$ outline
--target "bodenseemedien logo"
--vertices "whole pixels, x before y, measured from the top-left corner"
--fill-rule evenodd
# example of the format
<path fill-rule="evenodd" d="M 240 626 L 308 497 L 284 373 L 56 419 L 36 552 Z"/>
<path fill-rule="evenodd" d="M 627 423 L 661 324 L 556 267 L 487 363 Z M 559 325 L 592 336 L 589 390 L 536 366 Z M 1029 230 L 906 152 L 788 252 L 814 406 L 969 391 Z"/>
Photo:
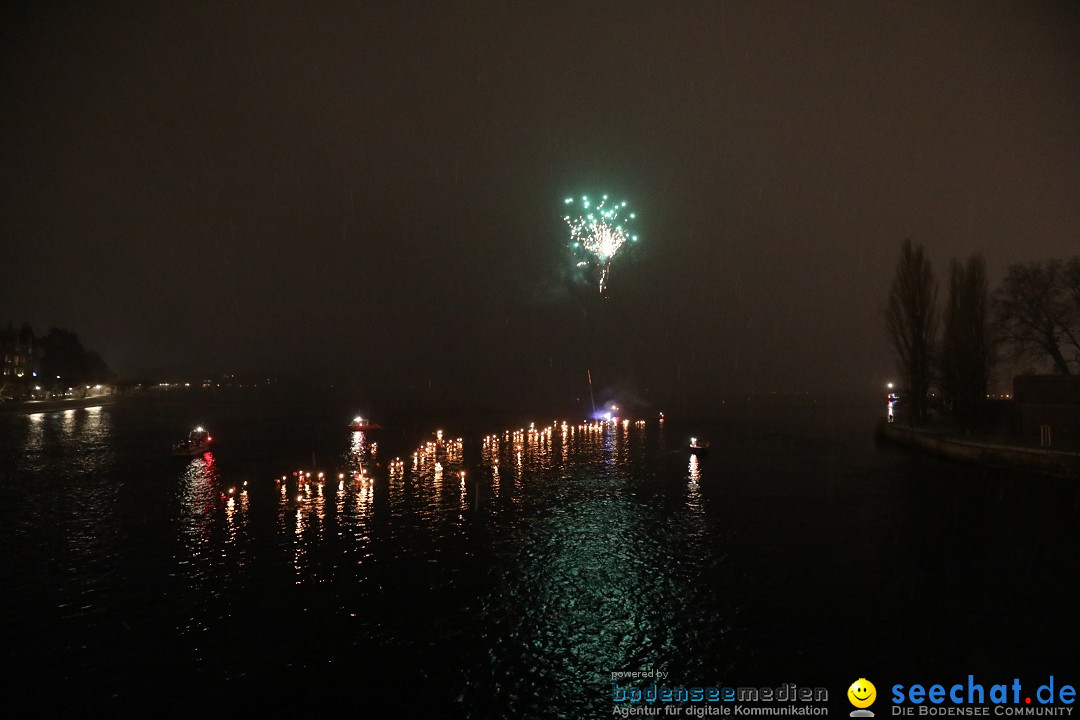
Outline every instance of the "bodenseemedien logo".
<path fill-rule="evenodd" d="M 874 717 L 874 713 L 866 708 L 870 707 L 874 702 L 876 698 L 876 688 L 872 683 L 864 678 L 859 678 L 848 688 L 847 695 L 850 702 L 857 709 L 850 713 L 850 717 Z"/>

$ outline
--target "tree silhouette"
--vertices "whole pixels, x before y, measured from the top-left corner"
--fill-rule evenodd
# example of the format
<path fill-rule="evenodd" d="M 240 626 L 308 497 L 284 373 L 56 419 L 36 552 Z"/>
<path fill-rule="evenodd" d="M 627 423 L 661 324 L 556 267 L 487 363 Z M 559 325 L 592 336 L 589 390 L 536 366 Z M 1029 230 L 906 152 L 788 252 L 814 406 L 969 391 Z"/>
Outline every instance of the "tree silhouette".
<path fill-rule="evenodd" d="M 913 246 L 910 240 L 904 240 L 885 310 L 886 325 L 890 340 L 897 354 L 899 369 L 902 374 L 911 409 L 910 418 L 920 424 L 927 419 L 927 398 L 932 376 L 932 360 L 938 317 L 936 306 L 937 286 L 930 263 L 921 245 Z"/>
<path fill-rule="evenodd" d="M 44 350 L 42 363 L 44 377 L 51 379 L 59 375 L 65 382 L 73 384 L 108 381 L 112 379 L 112 374 L 105 362 L 97 353 L 86 350 L 75 333 L 55 327 L 40 341 Z"/>
<path fill-rule="evenodd" d="M 946 405 L 962 425 L 968 425 L 976 419 L 979 409 L 985 402 L 990 373 L 994 359 L 993 337 L 990 328 L 990 302 L 985 261 L 981 255 L 972 255 L 964 265 L 954 259 L 950 266 L 949 297 L 943 313 L 943 333 L 940 364 L 942 393 Z"/>
<path fill-rule="evenodd" d="M 1050 362 L 1054 370 L 1061 374 L 1074 374 L 1080 370 L 1080 258 L 1074 257 L 1066 263 L 1059 260 L 1010 265 L 1001 286 L 996 293 L 996 324 L 1002 340 L 1010 344 L 1016 357 Z"/>

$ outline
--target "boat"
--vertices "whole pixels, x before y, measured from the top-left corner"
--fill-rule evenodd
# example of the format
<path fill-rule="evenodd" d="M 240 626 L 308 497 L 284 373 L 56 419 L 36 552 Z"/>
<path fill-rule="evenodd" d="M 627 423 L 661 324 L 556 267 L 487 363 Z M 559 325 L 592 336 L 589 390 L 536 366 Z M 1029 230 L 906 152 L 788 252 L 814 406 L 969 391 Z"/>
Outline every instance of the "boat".
<path fill-rule="evenodd" d="M 689 445 L 690 453 L 702 456 L 708 453 L 710 445 L 709 441 L 700 439 L 696 437 L 691 437 Z"/>
<path fill-rule="evenodd" d="M 191 431 L 185 440 L 175 443 L 172 447 L 172 454 L 178 456 L 193 456 L 202 454 L 208 451 L 212 442 L 212 438 L 208 431 L 200 426 Z"/>
<path fill-rule="evenodd" d="M 363 432 L 373 430 L 380 429 L 380 425 L 361 416 L 356 416 L 350 424 L 350 429 L 354 432 Z"/>

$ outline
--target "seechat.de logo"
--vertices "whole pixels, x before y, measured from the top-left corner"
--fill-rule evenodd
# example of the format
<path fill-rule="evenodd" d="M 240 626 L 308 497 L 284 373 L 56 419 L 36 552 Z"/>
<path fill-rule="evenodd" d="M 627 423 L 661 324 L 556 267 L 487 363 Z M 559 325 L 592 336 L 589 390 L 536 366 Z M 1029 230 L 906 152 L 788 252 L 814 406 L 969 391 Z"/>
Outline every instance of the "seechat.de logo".
<path fill-rule="evenodd" d="M 872 683 L 864 678 L 859 678 L 848 688 L 847 695 L 848 699 L 856 709 L 850 713 L 850 717 L 874 717 L 874 713 L 866 708 L 870 707 L 874 702 L 876 698 L 876 688 Z"/>

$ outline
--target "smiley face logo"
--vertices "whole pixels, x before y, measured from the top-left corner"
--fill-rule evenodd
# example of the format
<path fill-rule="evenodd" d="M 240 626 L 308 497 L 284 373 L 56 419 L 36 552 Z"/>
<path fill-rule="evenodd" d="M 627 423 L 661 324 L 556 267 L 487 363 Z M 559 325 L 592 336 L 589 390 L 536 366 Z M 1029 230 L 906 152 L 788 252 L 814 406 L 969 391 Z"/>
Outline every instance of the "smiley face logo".
<path fill-rule="evenodd" d="M 861 678 L 856 681 L 848 688 L 847 695 L 849 700 L 854 707 L 862 709 L 868 707 L 873 704 L 876 698 L 876 688 L 872 683 L 864 678 Z"/>

